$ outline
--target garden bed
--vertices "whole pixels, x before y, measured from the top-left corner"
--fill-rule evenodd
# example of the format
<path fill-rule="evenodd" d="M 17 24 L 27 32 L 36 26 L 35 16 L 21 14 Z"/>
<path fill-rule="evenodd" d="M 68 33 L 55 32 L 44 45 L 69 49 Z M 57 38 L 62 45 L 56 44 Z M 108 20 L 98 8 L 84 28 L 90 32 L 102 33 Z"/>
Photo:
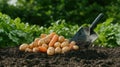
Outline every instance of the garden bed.
<path fill-rule="evenodd" d="M 81 49 L 76 51 L 72 51 L 65 54 L 61 54 L 57 55 L 59 54 L 52 56 L 48 56 L 47 54 L 43 53 L 31 53 L 19 51 L 18 47 L 13 47 L 9 48 L 3 48 L 5 49 L 1 48 L 0 51 L 0 67 L 6 67 L 8 66 L 13 67 L 17 66 L 15 67 L 24 67 L 22 66 L 27 67 L 62 67 L 60 66 L 67 67 L 120 67 L 120 47 L 114 48 L 109 48 L 95 47 L 91 47 L 87 49 Z"/>

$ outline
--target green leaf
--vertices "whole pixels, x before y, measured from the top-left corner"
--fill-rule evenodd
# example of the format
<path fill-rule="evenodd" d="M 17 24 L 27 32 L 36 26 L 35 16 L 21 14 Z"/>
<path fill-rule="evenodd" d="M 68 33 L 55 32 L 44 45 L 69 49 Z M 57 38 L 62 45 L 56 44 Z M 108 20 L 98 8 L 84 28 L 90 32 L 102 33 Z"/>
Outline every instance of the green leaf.
<path fill-rule="evenodd" d="M 113 22 L 114 18 L 109 18 L 104 22 L 102 22 L 106 24 L 104 25 L 107 26 L 112 22 Z"/>
<path fill-rule="evenodd" d="M 110 47 L 116 47 L 120 45 L 119 41 L 120 43 L 120 35 L 119 37 L 120 31 L 119 30 L 120 28 L 118 23 L 114 24 L 112 23 L 114 19 L 115 18 L 110 18 L 108 19 L 104 22 L 100 24 L 98 24 L 97 28 L 95 30 L 99 36 L 98 40 L 95 42 L 100 43 L 101 43 L 101 47 L 103 44 L 103 46 Z"/>
<path fill-rule="evenodd" d="M 11 40 L 17 44 L 19 44 L 19 38 L 18 38 L 14 35 L 10 33 L 9 32 L 8 36 Z"/>

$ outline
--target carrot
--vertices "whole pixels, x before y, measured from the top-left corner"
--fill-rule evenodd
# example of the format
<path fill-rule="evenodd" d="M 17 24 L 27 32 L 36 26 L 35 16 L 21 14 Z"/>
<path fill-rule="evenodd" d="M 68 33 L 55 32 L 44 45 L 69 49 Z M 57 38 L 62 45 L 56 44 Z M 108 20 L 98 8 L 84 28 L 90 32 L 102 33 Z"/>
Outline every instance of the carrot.
<path fill-rule="evenodd" d="M 39 51 L 42 52 L 47 52 L 47 48 L 42 46 L 39 46 Z"/>
<path fill-rule="evenodd" d="M 53 36 L 57 33 L 53 32 L 48 35 L 49 36 L 51 37 L 49 38 L 53 38 Z"/>
<path fill-rule="evenodd" d="M 51 40 L 49 44 L 49 46 L 53 47 L 55 43 L 58 39 L 58 37 L 59 37 L 56 33 Z"/>

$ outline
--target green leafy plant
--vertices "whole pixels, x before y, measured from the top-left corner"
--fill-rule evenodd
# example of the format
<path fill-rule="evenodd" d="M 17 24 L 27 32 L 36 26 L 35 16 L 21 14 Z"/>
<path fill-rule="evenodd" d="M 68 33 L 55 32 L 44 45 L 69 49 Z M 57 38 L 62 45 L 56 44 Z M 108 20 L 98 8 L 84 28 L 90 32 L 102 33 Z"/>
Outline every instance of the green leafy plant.
<path fill-rule="evenodd" d="M 76 33 L 79 28 L 79 26 L 77 25 L 68 24 L 64 21 L 66 20 L 59 20 L 54 23 L 51 23 L 51 26 L 45 30 L 45 33 L 48 33 L 55 32 L 60 35 L 67 37 L 65 38 L 70 38 Z"/>
<path fill-rule="evenodd" d="M 38 35 L 44 31 L 44 29 L 45 28 L 34 25 L 30 25 L 27 23 L 25 23 L 21 22 L 20 18 L 17 18 L 13 20 L 14 19 L 12 19 L 7 15 L 0 13 L 0 47 L 12 46 L 21 45 L 19 44 L 26 42 L 24 43 L 28 43 L 32 41 L 33 41 L 34 38 L 38 36 L 40 36 Z"/>
<path fill-rule="evenodd" d="M 114 18 L 110 18 L 108 19 L 104 22 L 98 25 L 96 29 L 94 30 L 98 33 L 99 37 L 98 40 L 96 40 L 97 45 L 107 47 L 115 47 L 120 46 L 120 24 L 116 23 L 115 24 L 111 23 L 114 21 Z"/>

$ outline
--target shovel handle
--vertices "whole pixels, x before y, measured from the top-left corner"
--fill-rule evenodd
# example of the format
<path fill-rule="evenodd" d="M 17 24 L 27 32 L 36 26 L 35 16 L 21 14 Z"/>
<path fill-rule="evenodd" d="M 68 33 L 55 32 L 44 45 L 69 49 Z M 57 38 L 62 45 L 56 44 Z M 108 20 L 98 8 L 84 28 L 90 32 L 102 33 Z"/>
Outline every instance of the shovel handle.
<path fill-rule="evenodd" d="M 95 19 L 92 23 L 90 27 L 90 31 L 94 31 L 93 30 L 96 26 L 97 25 L 99 20 L 103 17 L 103 13 L 100 13 Z"/>

